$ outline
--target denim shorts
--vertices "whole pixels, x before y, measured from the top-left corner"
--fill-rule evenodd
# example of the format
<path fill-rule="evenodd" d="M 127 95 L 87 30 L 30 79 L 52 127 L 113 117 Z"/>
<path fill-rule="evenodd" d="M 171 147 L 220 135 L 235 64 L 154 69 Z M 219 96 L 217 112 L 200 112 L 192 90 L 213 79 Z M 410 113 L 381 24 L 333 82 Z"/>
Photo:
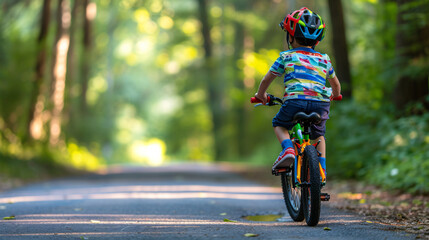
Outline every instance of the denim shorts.
<path fill-rule="evenodd" d="M 294 115 L 299 112 L 304 112 L 308 114 L 312 112 L 317 112 L 321 117 L 322 121 L 319 123 L 311 126 L 311 130 L 310 139 L 315 139 L 321 136 L 324 136 L 326 131 L 326 120 L 329 119 L 330 102 L 315 101 L 311 100 L 306 100 L 293 99 L 285 101 L 285 102 L 277 114 L 273 119 L 272 123 L 273 127 L 280 126 L 290 130 L 294 127 L 293 119 Z"/>

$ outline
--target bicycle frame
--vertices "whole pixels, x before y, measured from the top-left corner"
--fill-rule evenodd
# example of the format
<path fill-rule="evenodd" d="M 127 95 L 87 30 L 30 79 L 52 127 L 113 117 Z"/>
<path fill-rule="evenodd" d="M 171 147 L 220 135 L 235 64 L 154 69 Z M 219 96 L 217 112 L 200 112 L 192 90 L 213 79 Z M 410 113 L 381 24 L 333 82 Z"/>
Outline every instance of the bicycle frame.
<path fill-rule="evenodd" d="M 296 155 L 297 157 L 295 160 L 295 169 L 296 179 L 300 185 L 301 183 L 301 171 L 303 158 L 303 154 L 304 150 L 307 146 L 311 145 L 308 128 L 307 126 L 304 126 L 304 130 L 303 132 L 300 123 L 297 123 L 292 129 L 290 134 L 292 142 L 294 143 Z M 320 175 L 322 178 L 322 182 L 326 181 L 326 177 L 320 162 L 319 163 L 319 169 Z M 316 143 L 312 145 L 316 147 L 316 149 L 319 142 Z"/>

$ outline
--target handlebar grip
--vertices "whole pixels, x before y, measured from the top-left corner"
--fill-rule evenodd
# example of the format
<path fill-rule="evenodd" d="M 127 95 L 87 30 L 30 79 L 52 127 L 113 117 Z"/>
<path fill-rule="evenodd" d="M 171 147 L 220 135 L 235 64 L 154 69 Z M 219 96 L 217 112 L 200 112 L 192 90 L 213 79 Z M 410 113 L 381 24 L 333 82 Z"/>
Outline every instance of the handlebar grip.
<path fill-rule="evenodd" d="M 259 99 L 255 97 L 251 97 L 251 98 L 250 102 L 253 103 L 261 103 L 263 102 Z M 270 96 L 267 96 L 267 102 L 270 102 Z"/>
<path fill-rule="evenodd" d="M 341 101 L 342 99 L 342 95 L 340 95 L 338 96 L 333 98 L 333 100 L 337 101 Z"/>

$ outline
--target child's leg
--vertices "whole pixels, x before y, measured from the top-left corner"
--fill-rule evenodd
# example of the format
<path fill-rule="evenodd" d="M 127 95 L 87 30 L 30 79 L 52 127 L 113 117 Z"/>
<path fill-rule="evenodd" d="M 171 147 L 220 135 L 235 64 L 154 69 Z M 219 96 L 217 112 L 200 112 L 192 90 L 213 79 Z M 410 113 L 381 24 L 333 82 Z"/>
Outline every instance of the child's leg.
<path fill-rule="evenodd" d="M 290 136 L 287 129 L 283 127 L 277 126 L 275 128 L 274 126 L 274 131 L 282 147 L 282 150 L 273 165 L 273 169 L 277 167 L 284 167 L 288 166 L 294 161 L 295 157 L 295 152 L 294 150 L 292 141 L 290 140 Z"/>
<path fill-rule="evenodd" d="M 315 142 L 318 142 L 320 139 L 320 143 L 318 145 L 317 149 L 321 154 L 321 156 L 319 158 L 320 163 L 326 175 L 326 142 L 324 136 L 321 136 L 317 138 L 316 137 Z"/>
<path fill-rule="evenodd" d="M 317 150 L 321 153 L 321 157 L 326 158 L 326 144 L 324 136 L 321 136 L 319 137 L 314 140 L 317 143 L 320 139 L 320 143 L 318 145 Z"/>
<path fill-rule="evenodd" d="M 288 147 L 294 148 L 292 141 L 291 142 L 289 132 L 286 128 L 278 126 L 276 127 L 274 127 L 274 131 L 281 145 L 283 150 L 286 148 L 290 148 Z"/>
<path fill-rule="evenodd" d="M 274 131 L 280 143 L 282 143 L 284 140 L 289 139 L 290 139 L 290 136 L 288 130 L 286 128 L 278 126 L 276 126 L 275 128 L 274 126 Z"/>

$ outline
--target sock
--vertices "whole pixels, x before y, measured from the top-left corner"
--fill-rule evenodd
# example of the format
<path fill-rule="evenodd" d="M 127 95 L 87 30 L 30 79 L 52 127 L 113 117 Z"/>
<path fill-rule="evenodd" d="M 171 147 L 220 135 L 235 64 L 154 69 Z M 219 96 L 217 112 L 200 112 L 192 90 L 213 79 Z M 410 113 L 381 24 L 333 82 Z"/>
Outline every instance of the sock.
<path fill-rule="evenodd" d="M 285 148 L 292 147 L 293 149 L 293 144 L 291 140 L 290 139 L 287 139 L 283 140 L 281 144 L 282 148 L 283 149 L 287 149 Z"/>
<path fill-rule="evenodd" d="M 325 172 L 326 175 L 326 158 L 320 157 L 319 156 L 319 161 L 321 165 L 321 166 Z"/>

